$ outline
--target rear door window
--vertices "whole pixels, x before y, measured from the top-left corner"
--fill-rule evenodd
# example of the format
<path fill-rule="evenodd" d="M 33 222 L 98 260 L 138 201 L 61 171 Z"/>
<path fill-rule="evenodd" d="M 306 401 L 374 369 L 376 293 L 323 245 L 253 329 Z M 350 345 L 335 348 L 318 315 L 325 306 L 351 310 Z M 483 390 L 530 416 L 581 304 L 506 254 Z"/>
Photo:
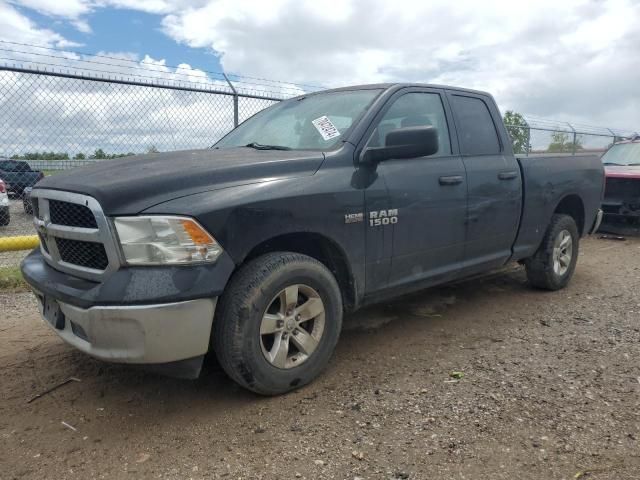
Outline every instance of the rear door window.
<path fill-rule="evenodd" d="M 497 131 L 487 104 L 480 98 L 453 94 L 451 97 L 453 108 L 455 112 L 461 151 L 462 155 L 472 155 L 497 154 L 501 152 L 500 142 Z"/>

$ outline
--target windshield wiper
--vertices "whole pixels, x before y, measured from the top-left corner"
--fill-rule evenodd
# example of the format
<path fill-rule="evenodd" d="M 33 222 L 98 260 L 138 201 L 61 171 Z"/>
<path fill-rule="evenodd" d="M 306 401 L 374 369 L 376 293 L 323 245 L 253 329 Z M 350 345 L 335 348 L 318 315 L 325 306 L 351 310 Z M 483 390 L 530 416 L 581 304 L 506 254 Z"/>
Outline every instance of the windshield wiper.
<path fill-rule="evenodd" d="M 252 142 L 246 145 L 245 146 L 245 147 L 252 148 L 258 150 L 291 150 L 291 148 L 290 147 L 275 145 L 269 145 L 261 144 L 256 142 Z"/>
<path fill-rule="evenodd" d="M 640 163 L 631 163 L 629 164 L 627 165 L 629 166 L 640 166 Z"/>
<path fill-rule="evenodd" d="M 623 164 L 612 162 L 604 162 L 603 165 L 608 166 L 624 166 Z"/>

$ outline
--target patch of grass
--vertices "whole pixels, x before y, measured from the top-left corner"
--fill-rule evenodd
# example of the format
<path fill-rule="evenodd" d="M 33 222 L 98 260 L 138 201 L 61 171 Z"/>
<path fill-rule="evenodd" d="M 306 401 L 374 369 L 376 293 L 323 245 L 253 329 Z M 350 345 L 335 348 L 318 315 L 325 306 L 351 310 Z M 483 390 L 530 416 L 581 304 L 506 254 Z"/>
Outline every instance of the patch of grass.
<path fill-rule="evenodd" d="M 19 267 L 0 267 L 0 290 L 24 291 L 28 290 L 28 286 L 23 278 Z"/>

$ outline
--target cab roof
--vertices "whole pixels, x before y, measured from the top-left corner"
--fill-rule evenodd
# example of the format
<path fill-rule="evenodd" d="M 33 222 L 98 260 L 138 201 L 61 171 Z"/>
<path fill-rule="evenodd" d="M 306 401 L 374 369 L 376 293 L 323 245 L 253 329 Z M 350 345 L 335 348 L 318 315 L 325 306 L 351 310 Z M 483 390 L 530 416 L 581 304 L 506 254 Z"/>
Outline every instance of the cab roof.
<path fill-rule="evenodd" d="M 401 88 L 414 87 L 441 89 L 463 92 L 468 93 L 479 94 L 492 97 L 488 92 L 465 88 L 434 84 L 416 83 L 378 83 L 376 84 L 366 84 L 342 87 L 317 91 L 305 95 L 309 95 L 319 93 L 358 90 L 376 89 L 387 90 L 396 90 Z"/>

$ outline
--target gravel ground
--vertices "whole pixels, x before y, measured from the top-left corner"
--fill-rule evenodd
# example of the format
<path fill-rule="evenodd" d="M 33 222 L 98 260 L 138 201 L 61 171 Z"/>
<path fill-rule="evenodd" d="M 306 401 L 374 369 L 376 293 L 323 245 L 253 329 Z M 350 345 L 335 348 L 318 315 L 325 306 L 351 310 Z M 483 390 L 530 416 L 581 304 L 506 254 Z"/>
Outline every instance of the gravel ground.
<path fill-rule="evenodd" d="M 264 399 L 238 388 L 213 363 L 199 381 L 181 381 L 97 362 L 63 344 L 39 319 L 35 303 L 28 294 L 0 294 L 0 478 L 38 478 L 349 479 L 640 479 L 640 239 L 614 241 L 595 238 L 584 240 L 576 275 L 568 289 L 553 293 L 530 290 L 521 267 L 511 267 L 490 276 L 429 290 L 348 316 L 338 349 L 327 371 L 311 385 L 286 396 Z M 29 403 L 31 397 L 70 377 L 81 379 Z M 451 377 L 453 371 L 464 373 L 461 379 Z"/>
<path fill-rule="evenodd" d="M 9 225 L 0 227 L 0 238 L 3 237 L 27 235 L 34 235 L 35 233 L 33 222 L 33 217 L 25 213 L 23 207 L 21 200 L 10 199 L 10 211 L 11 219 Z M 28 252 L 16 251 L 14 252 L 0 252 L 0 267 L 17 266 Z"/>

